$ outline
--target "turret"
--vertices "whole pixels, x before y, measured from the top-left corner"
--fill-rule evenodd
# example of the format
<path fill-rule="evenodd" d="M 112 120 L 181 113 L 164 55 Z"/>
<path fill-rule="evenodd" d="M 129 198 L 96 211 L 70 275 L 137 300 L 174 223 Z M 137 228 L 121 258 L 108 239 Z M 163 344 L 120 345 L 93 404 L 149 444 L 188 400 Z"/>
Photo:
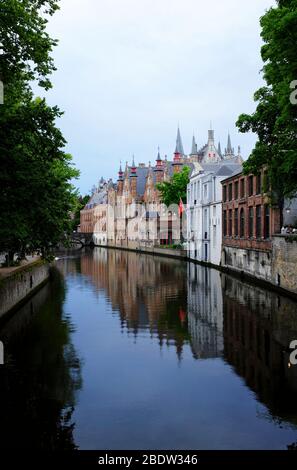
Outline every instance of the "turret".
<path fill-rule="evenodd" d="M 121 195 L 122 195 L 123 191 L 123 172 L 121 163 L 120 162 L 120 166 L 118 174 L 118 194 Z"/>
<path fill-rule="evenodd" d="M 156 166 L 154 170 L 156 174 L 156 182 L 158 183 L 162 181 L 163 180 L 163 176 L 164 170 L 163 163 L 161 159 L 160 153 L 160 149 L 158 147 L 158 152 L 156 162 Z"/>
<path fill-rule="evenodd" d="M 133 154 L 132 167 L 131 165 L 130 182 L 131 192 L 132 198 L 136 198 L 137 194 L 137 169 L 135 163 L 134 155 Z"/>

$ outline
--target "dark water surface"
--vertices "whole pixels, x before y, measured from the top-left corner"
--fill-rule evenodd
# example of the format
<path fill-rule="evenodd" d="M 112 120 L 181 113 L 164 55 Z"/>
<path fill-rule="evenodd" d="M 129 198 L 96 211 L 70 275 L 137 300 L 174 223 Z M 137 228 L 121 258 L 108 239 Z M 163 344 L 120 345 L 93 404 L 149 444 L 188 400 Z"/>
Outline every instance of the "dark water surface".
<path fill-rule="evenodd" d="M 285 449 L 297 440 L 297 366 L 289 366 L 289 344 L 297 335 L 297 303 L 257 287 L 252 287 L 217 271 L 175 260 L 99 248 L 92 251 L 57 261 L 52 281 L 0 328 L 0 339 L 4 342 L 6 364 L 0 368 L 0 448 L 86 449 Z"/>

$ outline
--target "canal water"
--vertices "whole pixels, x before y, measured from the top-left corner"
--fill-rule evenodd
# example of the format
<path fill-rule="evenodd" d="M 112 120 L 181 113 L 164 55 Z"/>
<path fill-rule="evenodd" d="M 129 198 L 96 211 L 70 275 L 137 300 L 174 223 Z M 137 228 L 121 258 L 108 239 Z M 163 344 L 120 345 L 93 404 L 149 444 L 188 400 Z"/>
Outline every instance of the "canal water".
<path fill-rule="evenodd" d="M 57 262 L 50 282 L 0 327 L 0 337 L 5 347 L 5 365 L 0 367 L 0 448 L 66 449 L 285 449 L 297 441 L 297 366 L 289 366 L 289 343 L 297 337 L 297 304 L 289 299 L 247 284 L 214 270 L 176 260 L 133 253 L 97 248 L 93 251 L 63 257 Z"/>

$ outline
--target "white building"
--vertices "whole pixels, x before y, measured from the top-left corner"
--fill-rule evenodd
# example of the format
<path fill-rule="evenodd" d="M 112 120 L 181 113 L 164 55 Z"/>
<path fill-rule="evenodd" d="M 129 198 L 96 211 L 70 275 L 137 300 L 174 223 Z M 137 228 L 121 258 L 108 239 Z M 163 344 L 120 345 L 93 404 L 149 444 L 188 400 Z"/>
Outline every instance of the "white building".
<path fill-rule="evenodd" d="M 222 234 L 222 192 L 221 181 L 227 177 L 242 170 L 242 160 L 239 147 L 237 156 L 235 156 L 231 143 L 230 136 L 228 136 L 228 145 L 225 154 L 222 156 L 220 151 L 216 149 L 214 142 L 214 132 L 209 130 L 209 137 L 205 157 L 199 162 L 193 162 L 194 168 L 190 177 L 190 182 L 188 186 L 187 199 L 187 242 L 188 256 L 193 259 L 210 263 L 216 265 L 220 265 L 221 256 Z"/>

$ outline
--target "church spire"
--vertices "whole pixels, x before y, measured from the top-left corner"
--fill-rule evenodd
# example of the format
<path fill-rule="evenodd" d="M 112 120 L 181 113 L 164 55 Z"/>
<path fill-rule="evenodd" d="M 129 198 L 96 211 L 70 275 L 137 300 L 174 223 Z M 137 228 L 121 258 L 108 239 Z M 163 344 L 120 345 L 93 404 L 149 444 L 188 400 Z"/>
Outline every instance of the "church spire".
<path fill-rule="evenodd" d="M 228 133 L 228 138 L 226 152 L 225 152 L 227 156 L 231 156 L 234 155 L 234 148 L 232 148 L 230 133 Z"/>
<path fill-rule="evenodd" d="M 118 179 L 119 181 L 123 179 L 123 175 L 122 164 L 120 161 L 120 166 L 118 174 L 119 178 Z"/>
<path fill-rule="evenodd" d="M 197 146 L 197 144 L 195 140 L 195 136 L 193 134 L 192 145 L 191 155 L 196 155 L 198 151 Z"/>
<path fill-rule="evenodd" d="M 129 172 L 128 161 L 126 161 L 125 173 L 125 177 L 128 176 Z"/>
<path fill-rule="evenodd" d="M 221 158 L 222 156 L 221 144 L 219 141 L 218 146 L 218 153 L 220 156 Z"/>
<path fill-rule="evenodd" d="M 136 172 L 136 168 L 134 154 L 133 155 L 131 170 L 131 177 L 133 176 L 137 176 Z"/>
<path fill-rule="evenodd" d="M 160 149 L 158 146 L 158 152 L 156 162 L 156 167 L 155 171 L 163 170 L 163 165 L 162 160 L 160 154 Z"/>
<path fill-rule="evenodd" d="M 176 143 L 176 147 L 175 151 L 176 155 L 177 153 L 181 155 L 181 156 L 184 155 L 184 151 L 181 136 L 179 126 L 178 127 Z"/>

